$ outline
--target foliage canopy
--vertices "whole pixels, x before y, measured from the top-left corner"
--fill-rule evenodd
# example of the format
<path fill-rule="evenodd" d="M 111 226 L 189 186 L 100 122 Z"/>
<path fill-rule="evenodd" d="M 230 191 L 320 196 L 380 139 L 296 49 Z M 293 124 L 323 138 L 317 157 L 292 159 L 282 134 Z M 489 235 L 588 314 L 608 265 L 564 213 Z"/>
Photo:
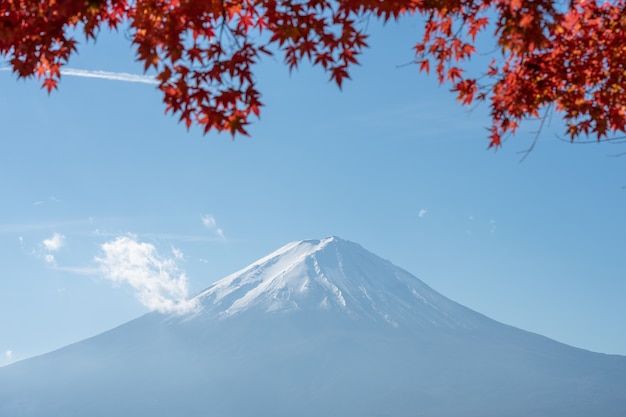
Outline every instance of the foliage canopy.
<path fill-rule="evenodd" d="M 499 147 L 504 134 L 514 133 L 523 119 L 541 117 L 542 110 L 553 109 L 562 114 L 567 124 L 567 133 L 572 141 L 583 135 L 600 139 L 626 130 L 626 0 L 600 2 L 593 0 L 573 0 L 566 2 L 539 0 L 220 0 L 0 0 L 0 50 L 19 77 L 39 77 L 48 93 L 57 87 L 61 68 L 77 49 L 76 30 L 83 31 L 87 38 L 95 38 L 102 27 L 117 28 L 123 23 L 129 26 L 130 37 L 145 70 L 155 69 L 167 112 L 177 113 L 188 128 L 193 122 L 203 126 L 205 132 L 213 130 L 244 134 L 252 116 L 259 116 L 262 104 L 253 75 L 253 66 L 263 54 L 280 53 L 291 70 L 305 59 L 323 68 L 340 88 L 367 43 L 364 19 L 372 15 L 384 20 L 396 20 L 407 14 L 421 14 L 424 19 L 423 37 L 415 43 L 415 61 L 421 71 L 434 72 L 440 83 L 448 83 L 464 106 L 487 100 L 491 110 L 490 146 Z M 493 30 L 499 51 L 480 77 L 467 76 L 464 66 L 476 52 L 476 35 L 486 30 Z"/>

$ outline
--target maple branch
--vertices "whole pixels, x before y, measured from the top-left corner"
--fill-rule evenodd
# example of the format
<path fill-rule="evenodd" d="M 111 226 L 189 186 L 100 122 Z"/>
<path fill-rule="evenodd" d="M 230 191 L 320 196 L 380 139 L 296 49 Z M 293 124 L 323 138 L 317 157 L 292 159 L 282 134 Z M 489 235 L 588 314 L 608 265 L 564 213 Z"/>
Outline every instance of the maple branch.
<path fill-rule="evenodd" d="M 560 141 L 576 145 L 585 145 L 597 143 L 618 144 L 626 144 L 626 136 L 620 136 L 602 139 L 602 138 L 590 140 L 572 140 L 568 138 L 565 138 L 555 133 L 555 137 Z"/>
<path fill-rule="evenodd" d="M 610 157 L 619 157 L 626 156 L 626 152 L 622 152 L 618 154 L 608 155 Z"/>
<path fill-rule="evenodd" d="M 552 109 L 552 106 L 549 106 L 545 111 L 543 116 L 538 120 L 540 120 L 540 124 L 536 132 L 532 142 L 530 146 L 527 150 L 517 152 L 518 154 L 523 153 L 523 155 L 519 162 L 522 163 L 528 157 L 535 147 L 538 141 L 540 135 L 543 129 L 544 123 Z"/>

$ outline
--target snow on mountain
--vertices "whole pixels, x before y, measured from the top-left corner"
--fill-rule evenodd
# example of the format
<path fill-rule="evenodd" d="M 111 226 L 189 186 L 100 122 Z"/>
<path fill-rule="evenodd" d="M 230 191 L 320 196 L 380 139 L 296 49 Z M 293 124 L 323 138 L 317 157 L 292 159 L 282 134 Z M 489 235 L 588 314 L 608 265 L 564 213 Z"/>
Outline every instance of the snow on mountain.
<path fill-rule="evenodd" d="M 186 315 L 151 313 L 109 331 L 45 355 L 0 368 L 0 417 L 181 417 L 239 417 L 262 416 L 285 417 L 345 417 L 459 417 L 622 417 L 626 415 L 626 357 L 588 352 L 493 321 L 444 297 L 404 270 L 348 241 L 334 237 L 294 242 L 218 282 L 196 296 L 200 310 Z"/>
<path fill-rule="evenodd" d="M 272 313 L 303 311 L 331 311 L 354 318 L 365 318 L 375 321 L 383 321 L 394 327 L 429 323 L 449 326 L 470 327 L 476 324 L 479 315 L 447 299 L 407 272 L 367 251 L 357 244 L 334 237 L 319 240 L 307 240 L 290 243 L 247 267 L 221 280 L 197 296 L 205 314 L 215 313 L 220 319 L 250 311 Z"/>

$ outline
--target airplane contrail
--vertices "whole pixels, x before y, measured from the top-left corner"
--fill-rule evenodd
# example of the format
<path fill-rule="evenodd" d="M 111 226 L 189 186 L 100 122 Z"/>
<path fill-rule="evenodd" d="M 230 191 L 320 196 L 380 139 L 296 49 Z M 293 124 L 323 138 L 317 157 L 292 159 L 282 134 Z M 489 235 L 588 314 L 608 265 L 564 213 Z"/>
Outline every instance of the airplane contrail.
<path fill-rule="evenodd" d="M 121 72 L 116 72 L 98 71 L 69 68 L 65 68 L 60 71 L 62 75 L 92 78 L 98 78 L 116 81 L 140 83 L 151 84 L 159 84 L 159 83 L 154 76 L 140 75 Z"/>
<path fill-rule="evenodd" d="M 159 82 L 154 76 L 142 75 L 120 72 L 113 72 L 94 70 L 88 70 L 72 68 L 63 68 L 60 72 L 62 75 L 89 78 L 96 78 L 116 81 L 151 84 L 159 84 Z M 11 67 L 2 67 L 0 71 L 10 71 Z"/>

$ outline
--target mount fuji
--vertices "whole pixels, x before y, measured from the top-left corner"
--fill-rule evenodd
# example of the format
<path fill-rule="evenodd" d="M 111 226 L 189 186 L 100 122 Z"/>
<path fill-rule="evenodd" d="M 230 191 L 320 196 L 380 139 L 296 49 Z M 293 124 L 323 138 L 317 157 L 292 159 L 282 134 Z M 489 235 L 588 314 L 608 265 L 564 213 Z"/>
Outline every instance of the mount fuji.
<path fill-rule="evenodd" d="M 585 351 L 494 321 L 446 298 L 409 273 L 350 242 L 334 237 L 291 243 L 220 281 L 195 296 L 196 310 L 184 315 L 150 313 L 100 335 L 34 358 L 0 368 L 0 417 L 247 417 L 258 416 L 287 417 L 367 417 L 587 417 L 591 415 L 618 417 L 626 416 L 626 357 Z"/>

